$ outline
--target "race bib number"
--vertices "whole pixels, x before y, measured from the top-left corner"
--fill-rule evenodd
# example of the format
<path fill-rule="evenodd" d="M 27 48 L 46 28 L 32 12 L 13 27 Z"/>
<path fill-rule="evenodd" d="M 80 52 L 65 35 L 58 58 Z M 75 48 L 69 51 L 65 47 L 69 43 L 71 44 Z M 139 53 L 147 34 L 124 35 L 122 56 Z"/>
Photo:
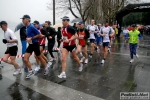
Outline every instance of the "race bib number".
<path fill-rule="evenodd" d="M 62 39 L 65 40 L 68 38 L 65 36 L 64 35 Z"/>
<path fill-rule="evenodd" d="M 84 39 L 84 35 L 81 35 L 80 33 L 79 38 L 80 39 Z"/>
<path fill-rule="evenodd" d="M 104 32 L 104 34 L 109 34 L 106 32 Z"/>

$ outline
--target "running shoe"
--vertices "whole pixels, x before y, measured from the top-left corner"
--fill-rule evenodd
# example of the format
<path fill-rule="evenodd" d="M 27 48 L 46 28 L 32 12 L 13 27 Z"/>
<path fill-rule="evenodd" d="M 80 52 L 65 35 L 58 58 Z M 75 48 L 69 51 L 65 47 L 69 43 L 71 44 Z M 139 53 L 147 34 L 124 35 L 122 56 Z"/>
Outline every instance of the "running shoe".
<path fill-rule="evenodd" d="M 22 73 L 21 70 L 21 68 L 18 68 L 17 70 L 16 68 L 13 74 L 15 76 Z"/>
<path fill-rule="evenodd" d="M 139 59 L 139 55 L 137 54 L 135 55 L 137 59 Z"/>
<path fill-rule="evenodd" d="M 49 62 L 48 61 L 47 66 L 45 69 L 44 75 L 48 75 L 49 73 L 49 69 L 52 64 L 53 63 Z"/>
<path fill-rule="evenodd" d="M 110 48 L 108 48 L 108 52 L 110 53 Z"/>
<path fill-rule="evenodd" d="M 40 70 L 40 66 L 39 65 L 33 70 L 36 72 L 38 72 Z"/>
<path fill-rule="evenodd" d="M 82 62 L 79 68 L 79 72 L 81 72 L 83 69 L 83 65 Z"/>
<path fill-rule="evenodd" d="M 62 72 L 60 75 L 57 76 L 60 78 L 66 78 L 66 74 Z"/>
<path fill-rule="evenodd" d="M 49 74 L 49 69 L 47 68 L 45 68 L 44 76 L 45 74 L 45 76 Z"/>
<path fill-rule="evenodd" d="M 92 58 L 92 55 L 90 53 L 89 58 Z"/>
<path fill-rule="evenodd" d="M 85 58 L 86 57 L 82 57 L 80 61 L 80 62 L 84 62 L 83 61 Z"/>
<path fill-rule="evenodd" d="M 105 62 L 104 58 L 101 62 L 101 64 L 104 64 Z"/>
<path fill-rule="evenodd" d="M 37 66 L 34 70 L 34 74 L 37 74 L 40 69 L 40 66 Z"/>
<path fill-rule="evenodd" d="M 97 51 L 98 47 L 95 47 L 95 51 Z"/>
<path fill-rule="evenodd" d="M 88 57 L 87 60 L 86 58 L 84 63 L 87 64 L 88 62 Z"/>
<path fill-rule="evenodd" d="M 52 62 L 56 60 L 56 58 L 52 58 L 48 61 Z"/>
<path fill-rule="evenodd" d="M 27 74 L 26 79 L 29 79 L 31 76 L 32 74 L 33 76 L 34 72 L 35 71 L 31 70 L 28 72 L 28 76 Z"/>
<path fill-rule="evenodd" d="M 47 68 L 49 68 L 52 64 L 52 62 L 48 62 L 47 64 Z"/>
<path fill-rule="evenodd" d="M 132 59 L 131 58 L 130 63 L 133 63 L 134 61 L 134 59 Z"/>

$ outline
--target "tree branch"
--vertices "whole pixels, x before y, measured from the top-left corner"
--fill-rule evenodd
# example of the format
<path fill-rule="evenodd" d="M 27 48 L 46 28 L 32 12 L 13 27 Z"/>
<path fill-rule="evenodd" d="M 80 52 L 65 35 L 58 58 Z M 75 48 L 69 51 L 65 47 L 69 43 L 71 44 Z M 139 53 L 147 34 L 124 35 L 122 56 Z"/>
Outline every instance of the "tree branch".
<path fill-rule="evenodd" d="M 68 8 L 72 14 L 75 18 L 79 18 L 73 11 L 72 9 L 71 2 L 70 0 L 69 1 L 69 7 Z"/>

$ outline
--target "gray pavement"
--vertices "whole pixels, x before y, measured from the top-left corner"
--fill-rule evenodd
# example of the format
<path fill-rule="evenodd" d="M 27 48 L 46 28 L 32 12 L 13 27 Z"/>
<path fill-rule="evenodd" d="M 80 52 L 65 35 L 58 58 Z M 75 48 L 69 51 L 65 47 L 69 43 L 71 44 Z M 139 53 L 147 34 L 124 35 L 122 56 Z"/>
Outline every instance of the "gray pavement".
<path fill-rule="evenodd" d="M 120 92 L 150 92 L 150 54 L 149 42 L 150 37 L 144 37 L 140 44 L 138 51 L 140 58 L 138 59 L 135 58 L 135 62 L 132 64 L 129 63 L 130 59 L 128 43 L 124 43 L 122 39 L 116 39 L 112 45 L 111 52 L 108 56 L 104 65 L 100 65 L 102 58 L 103 53 L 102 51 L 99 53 L 95 52 L 92 59 L 90 59 L 88 64 L 84 64 L 84 68 L 83 72 L 78 72 L 78 66 L 76 62 L 69 56 L 67 60 L 67 72 L 66 70 L 67 78 L 65 79 L 60 79 L 56 77 L 61 71 L 61 63 L 60 54 L 55 53 L 55 56 L 57 56 L 57 60 L 55 61 L 50 69 L 50 72 L 48 76 L 43 76 L 43 69 L 36 75 L 34 75 L 28 80 L 25 79 L 25 72 L 18 76 L 12 76 L 13 71 L 13 67 L 10 65 L 4 63 L 4 68 L 0 68 L 0 87 L 1 85 L 0 92 L 0 100 L 104 100 L 102 99 L 111 100 L 120 100 Z M 34 64 L 36 60 L 32 57 L 30 61 L 33 63 L 33 69 L 35 66 Z M 22 66 L 22 60 L 17 58 L 17 62 Z"/>

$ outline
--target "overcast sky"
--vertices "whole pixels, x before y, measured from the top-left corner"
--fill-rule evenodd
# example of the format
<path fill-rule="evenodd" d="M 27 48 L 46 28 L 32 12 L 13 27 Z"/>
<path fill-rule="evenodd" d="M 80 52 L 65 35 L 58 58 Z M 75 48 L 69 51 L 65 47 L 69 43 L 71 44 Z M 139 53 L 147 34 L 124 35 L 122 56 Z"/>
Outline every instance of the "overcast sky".
<path fill-rule="evenodd" d="M 51 0 L 0 0 L 0 20 L 3 20 L 15 22 L 17 23 L 22 21 L 21 20 L 20 18 L 25 14 L 31 15 L 30 16 L 32 21 L 37 20 L 41 23 L 42 23 L 46 20 L 50 20 L 52 23 L 53 19 L 52 11 L 48 10 L 47 9 L 46 5 L 49 1 L 53 1 Z M 60 23 L 62 21 L 59 19 L 65 15 L 63 13 L 62 16 L 56 17 L 56 23 Z M 74 18 L 71 14 L 67 15 L 72 19 Z M 149 1 L 150 3 L 150 0 L 142 0 L 145 1 Z"/>
<path fill-rule="evenodd" d="M 31 19 L 31 21 L 37 20 L 41 23 L 45 22 L 46 20 L 50 20 L 52 23 L 53 19 L 53 15 L 52 11 L 48 10 L 47 9 L 46 5 L 49 1 L 53 1 L 51 0 L 0 0 L 0 20 L 3 20 L 15 22 L 17 23 L 22 21 L 21 20 L 20 18 L 25 14 L 26 14 L 30 15 Z M 58 22 L 60 23 L 61 22 L 60 18 L 64 16 L 62 13 L 62 16 L 56 17 L 56 21 L 58 24 Z M 73 20 L 73 18 L 70 13 L 68 16 L 70 16 Z"/>

